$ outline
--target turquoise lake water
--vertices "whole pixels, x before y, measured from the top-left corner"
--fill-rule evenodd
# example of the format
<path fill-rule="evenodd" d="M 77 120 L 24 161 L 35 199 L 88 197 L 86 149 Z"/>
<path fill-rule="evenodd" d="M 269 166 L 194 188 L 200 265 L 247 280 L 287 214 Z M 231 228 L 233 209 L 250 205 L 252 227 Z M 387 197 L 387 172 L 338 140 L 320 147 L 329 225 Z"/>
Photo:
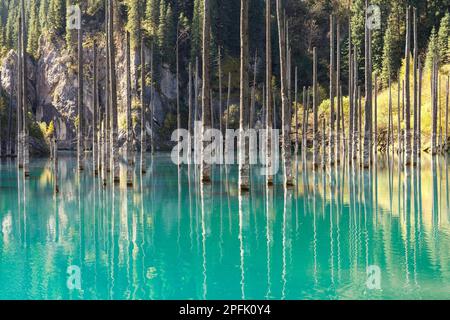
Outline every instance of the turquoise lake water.
<path fill-rule="evenodd" d="M 251 193 L 239 196 L 236 167 L 215 167 L 213 185 L 200 187 L 195 167 L 173 165 L 168 154 L 160 154 L 148 159 L 149 171 L 142 178 L 136 169 L 134 188 L 128 188 L 124 184 L 103 188 L 98 178 L 93 178 L 91 168 L 78 175 L 74 157 L 67 155 L 60 158 L 60 195 L 53 197 L 52 163 L 46 160 L 33 160 L 31 164 L 31 178 L 24 181 L 14 162 L 2 160 L 0 168 L 0 299 L 421 299 L 450 299 L 450 226 L 448 161 L 442 157 L 437 159 L 423 158 L 421 169 L 399 172 L 396 160 L 392 167 L 387 160 L 379 159 L 376 168 L 370 171 L 340 167 L 326 173 L 313 171 L 299 163 L 297 188 L 285 192 L 279 178 L 273 189 L 265 190 L 263 178 L 254 170 Z M 71 265 L 80 269 L 81 290 L 68 286 L 68 269 Z M 368 271 L 373 265 L 379 269 L 379 290 L 368 285 Z"/>

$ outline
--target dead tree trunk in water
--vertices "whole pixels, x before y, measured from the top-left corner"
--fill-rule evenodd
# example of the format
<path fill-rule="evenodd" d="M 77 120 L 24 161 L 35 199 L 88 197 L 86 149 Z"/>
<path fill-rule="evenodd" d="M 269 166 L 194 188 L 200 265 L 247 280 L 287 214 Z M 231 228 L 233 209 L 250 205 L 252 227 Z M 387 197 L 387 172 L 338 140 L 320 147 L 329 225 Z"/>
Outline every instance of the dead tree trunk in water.
<path fill-rule="evenodd" d="M 445 121 L 445 130 L 444 151 L 447 152 L 448 150 L 448 142 L 449 126 L 448 122 L 449 118 L 449 88 L 450 76 L 447 77 L 446 96 L 446 102 Z"/>
<path fill-rule="evenodd" d="M 339 21 L 336 25 L 336 61 L 337 59 L 336 66 L 336 80 L 337 102 L 337 113 L 336 126 L 337 124 L 336 133 L 336 163 L 339 164 L 341 156 L 341 122 L 342 112 L 341 114 L 342 109 L 341 100 L 340 81 L 341 69 L 340 71 L 341 66 L 340 39 L 340 26 Z"/>
<path fill-rule="evenodd" d="M 151 152 L 152 156 L 155 152 L 154 139 L 154 117 L 155 95 L 155 87 L 154 83 L 155 81 L 154 76 L 155 78 L 154 67 L 154 47 L 152 42 L 151 46 L 150 61 L 150 65 L 151 89 L 151 95 L 150 116 L 150 144 Z"/>
<path fill-rule="evenodd" d="M 413 162 L 413 166 L 417 165 L 418 151 L 419 138 L 418 137 L 420 133 L 418 127 L 419 120 L 418 117 L 418 63 L 419 55 L 417 27 L 417 9 L 413 7 L 413 31 L 414 43 L 413 72 L 413 93 L 414 91 L 413 98 L 414 127 L 413 142 L 413 156 L 412 154 Z"/>
<path fill-rule="evenodd" d="M 224 133 L 223 122 L 223 112 L 222 93 L 222 77 L 221 50 L 220 46 L 219 45 L 218 52 L 218 67 L 219 87 L 219 127 L 222 134 Z"/>
<path fill-rule="evenodd" d="M 83 53 L 82 34 L 82 30 L 81 25 L 78 31 L 78 98 L 77 102 L 78 106 L 78 128 L 77 151 L 77 156 L 78 170 L 83 172 L 84 168 L 84 151 L 85 153 L 84 144 L 84 117 L 83 94 Z"/>
<path fill-rule="evenodd" d="M 353 62 L 352 46 L 351 29 L 351 23 L 349 19 L 348 28 L 348 64 L 349 70 L 348 85 L 349 107 L 349 124 L 347 142 L 347 150 L 349 154 L 348 160 L 352 162 L 352 145 L 353 123 L 354 97 L 354 91 L 353 87 L 354 83 Z"/>
<path fill-rule="evenodd" d="M 295 155 L 297 158 L 298 152 L 299 142 L 298 135 L 299 131 L 298 114 L 298 69 L 296 66 L 295 71 L 295 86 L 294 90 L 295 94 L 294 101 L 295 99 Z"/>
<path fill-rule="evenodd" d="M 372 99 L 372 75 L 371 52 L 371 30 L 367 27 L 368 15 L 367 10 L 368 4 L 368 0 L 366 0 L 366 12 L 365 35 L 365 118 L 364 141 L 364 150 L 363 165 L 365 169 L 369 168 L 371 162 L 372 154 Z"/>
<path fill-rule="evenodd" d="M 375 82 L 374 89 L 374 156 L 376 160 L 378 149 L 378 81 L 377 74 L 375 74 L 375 79 L 374 77 Z"/>
<path fill-rule="evenodd" d="M 317 74 L 317 50 L 315 46 L 313 49 L 313 165 L 316 170 L 320 166 L 318 151 L 319 144 L 318 137 L 318 112 L 317 107 L 318 101 L 318 97 Z"/>
<path fill-rule="evenodd" d="M 248 0 L 241 0 L 240 15 L 240 134 L 239 141 L 240 139 L 239 174 L 239 186 L 241 190 L 248 191 L 250 187 L 249 170 L 249 143 L 244 134 L 249 127 L 249 120 L 248 77 L 248 56 L 249 46 L 248 39 L 249 41 L 248 28 Z"/>
<path fill-rule="evenodd" d="M 53 139 L 53 149 L 52 154 L 53 152 L 54 172 L 54 193 L 57 194 L 59 193 L 59 181 L 58 174 L 59 176 L 58 165 L 58 149 L 57 124 L 57 120 L 55 116 L 53 119 L 54 126 Z"/>
<path fill-rule="evenodd" d="M 144 175 L 147 172 L 145 155 L 147 147 L 146 140 L 146 116 L 145 93 L 145 75 L 146 69 L 145 54 L 145 50 L 144 52 L 145 47 L 143 37 L 141 37 L 140 41 L 141 75 L 141 80 L 140 78 L 141 86 L 140 95 L 141 115 L 140 113 L 141 119 L 141 134 L 140 153 L 141 171 Z"/>
<path fill-rule="evenodd" d="M 291 119 L 288 95 L 288 78 L 287 63 L 286 59 L 287 55 L 287 49 L 285 29 L 285 25 L 281 0 L 276 0 L 277 16 L 279 35 L 280 64 L 281 84 L 282 115 L 282 149 L 284 169 L 284 181 L 285 187 L 294 186 L 294 180 L 292 172 L 291 159 L 291 142 L 290 135 Z"/>
<path fill-rule="evenodd" d="M 29 167 L 29 140 L 28 117 L 28 107 L 27 74 L 26 49 L 27 33 L 26 29 L 25 10 L 25 4 L 24 0 L 21 0 L 21 24 L 20 28 L 22 29 L 21 46 L 21 61 L 22 59 L 21 68 L 22 89 L 23 123 L 23 162 L 24 176 L 28 178 L 30 174 Z"/>
<path fill-rule="evenodd" d="M 437 124 L 438 118 L 437 120 L 438 115 L 437 90 L 437 66 L 436 57 L 433 57 L 433 64 L 431 80 L 432 95 L 431 93 L 432 101 L 432 132 L 431 151 L 432 155 L 436 155 L 437 153 Z"/>
<path fill-rule="evenodd" d="M 22 111 L 23 113 L 22 98 L 22 78 L 21 74 L 22 68 L 22 62 L 20 57 L 21 53 L 22 39 L 22 35 L 21 28 L 19 28 L 18 37 L 17 63 L 17 87 L 16 91 L 17 95 L 17 105 L 16 109 L 17 131 L 17 158 L 18 168 L 21 169 L 23 168 L 23 146 L 22 142 L 23 120 Z M 21 19 L 19 16 L 19 26 L 21 26 Z"/>
<path fill-rule="evenodd" d="M 329 160 L 330 166 L 333 166 L 335 162 L 335 144 L 334 146 L 335 140 L 335 18 L 332 14 L 330 17 L 330 69 L 329 73 L 330 79 L 330 131 L 329 149 Z"/>
<path fill-rule="evenodd" d="M 411 7 L 408 7 L 406 14 L 406 37 L 405 60 L 405 123 L 406 121 L 405 128 L 405 165 L 412 165 L 411 158 L 412 153 L 411 146 L 411 111 L 410 88 L 410 46 L 411 37 L 410 33 L 411 25 L 410 21 L 411 11 Z"/>
<path fill-rule="evenodd" d="M 357 51 L 355 45 L 353 58 L 354 58 L 353 64 L 354 72 L 353 70 L 354 80 L 353 88 L 354 90 L 354 95 L 353 122 L 352 120 L 353 127 L 352 148 L 352 152 L 351 157 L 353 161 L 357 160 L 359 151 L 358 146 L 359 137 L 358 128 L 359 101 L 358 68 L 358 60 Z"/>
<path fill-rule="evenodd" d="M 109 38 L 110 72 L 110 76 L 111 112 L 111 127 L 112 131 L 111 138 L 111 152 L 113 168 L 113 179 L 114 183 L 120 183 L 119 159 L 118 136 L 118 120 L 117 99 L 117 95 L 115 55 L 114 34 L 114 1 L 111 1 L 109 5 L 109 18 L 108 22 Z"/>
<path fill-rule="evenodd" d="M 421 131 L 422 133 L 421 124 L 422 103 L 422 87 L 423 71 L 421 66 L 421 62 L 419 60 L 418 65 L 418 71 L 419 75 L 418 84 L 418 149 L 417 151 L 419 160 L 421 158 L 422 148 L 422 138 Z"/>
<path fill-rule="evenodd" d="M 97 71 L 98 73 L 97 66 L 97 46 L 94 40 L 93 47 L 93 112 L 92 135 L 92 146 L 93 168 L 94 176 L 98 176 L 98 167 L 97 163 L 98 157 L 97 155 L 98 151 L 97 138 L 98 130 L 97 132 L 98 126 L 98 119 L 97 121 L 98 114 L 97 110 L 98 106 L 98 92 Z"/>
<path fill-rule="evenodd" d="M 6 157 L 13 157 L 12 148 L 13 142 L 12 129 L 13 123 L 12 119 L 13 111 L 13 99 L 14 77 L 12 77 L 11 80 L 12 82 L 10 87 L 9 104 L 8 113 L 7 134 Z"/>
<path fill-rule="evenodd" d="M 267 120 L 266 118 L 267 126 L 267 144 L 266 148 L 267 155 L 266 162 L 268 170 L 267 171 L 267 183 L 269 186 L 273 185 L 273 176 L 268 168 L 271 168 L 272 162 L 272 142 L 271 140 L 272 136 L 271 131 L 273 127 L 273 105 L 272 88 L 271 84 L 272 80 L 272 65 L 271 28 L 271 0 L 266 0 L 266 42 L 266 92 Z"/>
<path fill-rule="evenodd" d="M 210 0 L 205 0 L 204 3 L 203 30 L 203 50 L 202 55 L 203 61 L 202 68 L 203 74 L 202 97 L 202 123 L 203 125 L 202 132 L 203 137 L 207 131 L 211 128 L 211 115 L 210 90 L 210 41 L 211 37 L 210 32 L 210 23 L 211 19 L 210 14 Z M 211 167 L 206 158 L 205 149 L 208 145 L 204 140 L 201 155 L 202 160 L 201 173 L 201 179 L 203 183 L 211 183 Z"/>
<path fill-rule="evenodd" d="M 126 119 L 127 123 L 126 144 L 127 173 L 127 186 L 131 187 L 133 184 L 133 153 L 132 146 L 133 142 L 132 135 L 132 117 L 131 110 L 132 106 L 131 87 L 131 60 L 130 35 L 128 31 L 126 34 Z"/>

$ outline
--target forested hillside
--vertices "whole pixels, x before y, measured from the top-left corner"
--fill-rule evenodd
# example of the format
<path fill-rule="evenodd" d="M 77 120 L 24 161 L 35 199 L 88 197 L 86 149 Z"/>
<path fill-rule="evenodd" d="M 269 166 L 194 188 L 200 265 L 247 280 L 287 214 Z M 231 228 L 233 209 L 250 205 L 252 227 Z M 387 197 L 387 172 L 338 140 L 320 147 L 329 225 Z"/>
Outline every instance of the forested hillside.
<path fill-rule="evenodd" d="M 116 46 L 123 49 L 124 32 L 129 30 L 131 37 L 133 71 L 138 69 L 140 37 L 143 37 L 147 56 L 151 50 L 155 68 L 155 84 L 159 91 L 166 91 L 163 73 L 170 71 L 172 79 L 176 71 L 175 47 L 178 41 L 180 62 L 182 113 L 187 107 L 187 71 L 190 62 L 193 67 L 198 59 L 201 66 L 203 0 L 113 0 L 116 5 L 115 34 Z M 298 87 L 312 86 L 312 49 L 317 46 L 318 58 L 318 77 L 320 102 L 328 97 L 329 67 L 329 16 L 334 13 L 340 28 L 341 77 L 343 94 L 347 96 L 349 21 L 351 25 L 351 38 L 357 49 L 360 75 L 364 74 L 364 46 L 365 0 L 332 1 L 320 0 L 285 0 L 285 12 L 289 34 L 289 45 L 292 56 L 291 66 L 298 69 Z M 449 71 L 444 68 L 450 61 L 449 34 L 450 27 L 449 0 L 372 0 L 371 4 L 381 7 L 380 28 L 372 32 L 372 51 L 373 71 L 380 80 L 380 90 L 387 87 L 389 79 L 396 81 L 404 58 L 405 40 L 405 15 L 407 4 L 417 8 L 418 16 L 417 24 L 420 62 L 429 69 L 433 56 L 437 56 L 444 74 Z M 102 38 L 98 35 L 104 31 L 104 0 L 79 1 L 75 0 L 26 0 L 26 50 L 37 67 L 48 53 L 44 49 L 54 42 L 60 44 L 53 49 L 58 54 L 67 56 L 68 74 L 75 74 L 75 32 L 67 29 L 66 10 L 70 4 L 80 4 L 83 17 L 83 25 L 87 32 L 84 41 L 88 48 L 93 39 L 97 39 L 102 47 Z M 231 72 L 231 97 L 237 97 L 239 92 L 240 0 L 210 0 L 211 10 L 211 48 L 212 86 L 214 99 L 219 100 L 218 73 L 219 48 L 221 53 L 222 74 L 227 76 Z M 249 77 L 253 83 L 253 70 L 256 70 L 256 98 L 261 106 L 265 71 L 265 0 L 249 0 Z M 17 48 L 18 38 L 20 0 L 0 0 L 0 59 L 5 59 L 10 51 Z M 280 78 L 278 38 L 275 1 L 272 2 L 272 19 L 273 87 L 275 91 L 275 100 L 279 99 Z M 160 121 L 161 131 L 168 132 L 175 126 L 173 99 L 169 96 L 167 100 L 161 99 L 161 109 L 167 109 Z M 0 107 L 2 118 L 2 129 L 6 126 L 8 94 L 3 92 Z M 41 106 L 38 96 L 31 107 L 35 115 Z M 132 90 L 136 92 L 138 85 L 136 70 Z M 124 104 L 119 104 L 119 110 L 124 111 Z M 362 85 L 365 78 L 361 76 L 359 80 Z M 125 59 L 120 53 L 116 59 Z M 5 90 L 5 81 L 1 80 Z"/>

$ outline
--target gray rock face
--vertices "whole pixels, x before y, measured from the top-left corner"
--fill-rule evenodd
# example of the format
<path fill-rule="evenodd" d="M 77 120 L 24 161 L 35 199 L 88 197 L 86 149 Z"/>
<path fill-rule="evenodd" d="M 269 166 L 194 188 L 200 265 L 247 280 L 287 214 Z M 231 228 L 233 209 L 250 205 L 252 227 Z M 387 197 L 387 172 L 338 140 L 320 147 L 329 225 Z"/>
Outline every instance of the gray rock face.
<path fill-rule="evenodd" d="M 72 52 L 67 47 L 64 39 L 41 35 L 37 62 L 28 57 L 27 71 L 28 83 L 28 98 L 34 114 L 36 121 L 49 123 L 56 116 L 57 120 L 56 131 L 62 149 L 74 149 L 76 145 L 75 123 L 77 116 L 77 72 L 76 49 Z M 161 80 L 156 89 L 154 98 L 155 140 L 156 146 L 160 141 L 162 146 L 166 145 L 157 134 L 164 122 L 168 112 L 174 112 L 173 108 L 176 97 L 176 79 L 167 66 L 160 69 Z M 84 97 L 86 132 L 90 132 L 90 125 L 92 120 L 93 92 L 93 69 L 93 54 L 92 39 L 96 34 L 87 32 L 84 36 Z M 116 65 L 119 119 L 119 127 L 123 121 L 126 107 L 125 47 L 122 33 L 118 33 L 115 40 L 116 44 Z M 13 89 L 13 96 L 16 96 L 16 53 L 11 49 L 1 66 L 1 86 L 9 94 Z M 106 78 L 105 43 L 100 41 L 97 45 L 98 57 L 99 100 L 100 106 L 104 108 Z M 139 99 L 135 85 L 137 67 L 132 66 L 132 92 L 136 94 L 134 101 Z M 147 104 L 150 104 L 150 88 L 146 89 Z M 150 50 L 146 50 L 147 63 L 150 58 Z M 133 56 L 131 62 L 140 60 Z M 139 128 L 135 128 L 136 133 L 140 132 Z M 135 119 L 139 111 L 135 111 Z"/>

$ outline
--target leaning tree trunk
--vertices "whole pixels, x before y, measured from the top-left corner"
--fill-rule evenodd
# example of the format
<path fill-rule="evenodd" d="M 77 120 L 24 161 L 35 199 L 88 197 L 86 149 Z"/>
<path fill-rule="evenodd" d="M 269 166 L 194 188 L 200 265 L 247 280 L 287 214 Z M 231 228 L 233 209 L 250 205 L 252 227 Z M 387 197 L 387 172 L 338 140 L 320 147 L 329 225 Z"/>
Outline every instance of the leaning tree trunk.
<path fill-rule="evenodd" d="M 330 123 L 329 156 L 329 160 L 330 166 L 333 166 L 335 162 L 335 78 L 335 67 L 336 69 L 335 62 L 336 64 L 335 55 L 335 16 L 331 14 L 330 19 L 330 68 L 329 72 L 330 80 L 330 88 L 329 86 L 330 94 Z"/>
<path fill-rule="evenodd" d="M 111 127 L 112 131 L 111 136 L 111 152 L 113 169 L 113 179 L 114 183 L 120 183 L 119 159 L 118 136 L 118 121 L 117 98 L 116 72 L 115 57 L 114 32 L 114 1 L 111 1 L 109 5 L 109 17 L 108 21 L 109 39 L 110 72 L 109 70 L 110 74 L 111 116 Z"/>
<path fill-rule="evenodd" d="M 319 127 L 318 120 L 318 97 L 317 74 L 317 49 L 315 46 L 313 49 L 313 165 L 315 169 L 319 168 L 320 164 L 319 153 L 318 148 L 319 150 L 319 144 L 318 125 Z"/>
<path fill-rule="evenodd" d="M 241 190 L 248 191 L 250 187 L 249 170 L 249 143 L 245 136 L 245 132 L 249 129 L 249 122 L 248 75 L 248 56 L 249 46 L 248 39 L 249 41 L 248 28 L 248 0 L 241 0 L 240 27 L 240 46 L 241 50 L 240 55 L 240 114 L 239 159 L 239 186 Z"/>
<path fill-rule="evenodd" d="M 411 111 L 410 88 L 410 42 L 411 38 L 410 33 L 411 25 L 410 20 L 411 12 L 411 8 L 409 6 L 406 13 L 406 37 L 405 60 L 405 123 L 405 165 L 411 165 L 411 157 L 412 153 L 411 146 Z"/>
<path fill-rule="evenodd" d="M 280 64 L 281 84 L 282 119 L 282 149 L 284 172 L 284 181 L 285 187 L 294 186 L 294 178 L 292 173 L 291 158 L 291 141 L 290 137 L 291 119 L 288 96 L 288 89 L 287 76 L 288 74 L 286 57 L 287 47 L 286 41 L 285 26 L 282 7 L 281 0 L 276 0 L 277 16 L 279 35 Z"/>
<path fill-rule="evenodd" d="M 206 133 L 211 127 L 211 115 L 210 90 L 210 18 L 210 0 L 205 0 L 204 3 L 203 30 L 203 50 L 202 54 L 203 62 L 202 68 L 203 74 L 202 97 L 202 122 L 203 126 L 202 130 L 202 134 L 204 137 Z M 209 142 L 203 141 L 201 168 L 201 179 L 203 183 L 211 183 L 211 167 L 204 150 L 208 147 Z M 210 158 L 211 154 L 207 157 Z"/>
<path fill-rule="evenodd" d="M 144 175 L 146 172 L 146 162 L 145 155 L 147 147 L 146 140 L 146 116 L 145 93 L 145 76 L 146 70 L 145 53 L 144 49 L 145 47 L 143 37 L 141 37 L 140 45 L 141 73 L 141 77 L 140 81 L 141 83 L 140 98 L 141 114 L 140 112 L 141 119 L 140 123 L 141 129 L 140 153 L 141 171 Z"/>
<path fill-rule="evenodd" d="M 364 140 L 364 151 L 363 164 L 364 168 L 369 168 L 371 160 L 372 148 L 371 125 L 372 127 L 372 82 L 371 49 L 371 32 L 366 23 L 365 30 L 365 117 Z M 367 10 L 368 4 L 368 0 L 366 0 L 366 22 L 368 19 L 368 15 Z"/>
<path fill-rule="evenodd" d="M 131 109 L 132 105 L 131 86 L 131 56 L 130 39 L 130 35 L 128 31 L 126 34 L 126 120 L 127 124 L 126 143 L 127 172 L 127 186 L 131 187 L 133 184 L 133 152 L 132 148 L 133 143 L 132 134 L 132 116 Z"/>
<path fill-rule="evenodd" d="M 271 149 L 272 144 L 271 137 L 272 139 L 273 118 L 273 102 L 271 82 L 272 80 L 272 56 L 271 37 L 272 39 L 271 30 L 271 0 L 266 0 L 266 55 L 266 99 L 267 117 L 266 121 L 267 125 L 267 139 L 266 154 L 267 178 L 267 183 L 269 186 L 273 185 L 273 176 L 270 169 L 272 165 L 272 155 L 273 153 Z"/>
<path fill-rule="evenodd" d="M 25 4 L 24 0 L 21 0 L 21 24 L 20 28 L 22 29 L 21 46 L 21 54 L 20 54 L 22 62 L 21 64 L 22 94 L 22 103 L 23 111 L 22 115 L 23 119 L 23 162 L 24 176 L 28 178 L 30 174 L 29 169 L 29 141 L 28 118 L 28 108 L 27 85 L 27 74 L 26 51 L 26 44 L 27 38 L 26 31 L 25 8 Z"/>

